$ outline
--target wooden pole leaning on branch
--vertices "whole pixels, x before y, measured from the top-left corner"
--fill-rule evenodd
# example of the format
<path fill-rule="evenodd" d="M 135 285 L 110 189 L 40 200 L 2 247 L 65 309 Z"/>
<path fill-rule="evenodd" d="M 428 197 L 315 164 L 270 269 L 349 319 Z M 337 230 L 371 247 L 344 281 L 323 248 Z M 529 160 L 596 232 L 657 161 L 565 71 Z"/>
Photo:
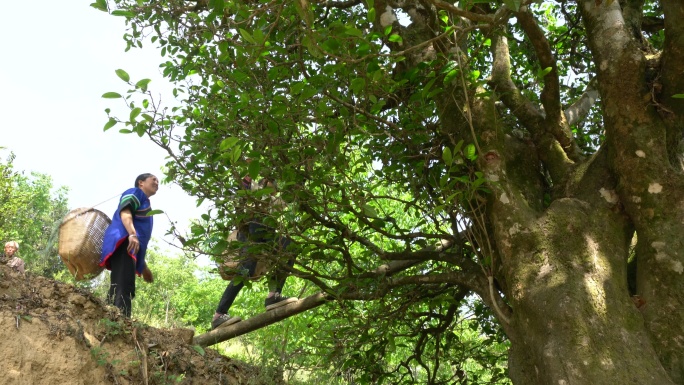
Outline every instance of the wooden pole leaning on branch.
<path fill-rule="evenodd" d="M 204 347 L 216 344 L 247 333 L 264 327 L 294 315 L 319 306 L 325 303 L 329 296 L 323 293 L 317 293 L 293 303 L 286 305 L 225 327 L 220 327 L 207 333 L 196 336 L 193 340 L 193 344 Z"/>

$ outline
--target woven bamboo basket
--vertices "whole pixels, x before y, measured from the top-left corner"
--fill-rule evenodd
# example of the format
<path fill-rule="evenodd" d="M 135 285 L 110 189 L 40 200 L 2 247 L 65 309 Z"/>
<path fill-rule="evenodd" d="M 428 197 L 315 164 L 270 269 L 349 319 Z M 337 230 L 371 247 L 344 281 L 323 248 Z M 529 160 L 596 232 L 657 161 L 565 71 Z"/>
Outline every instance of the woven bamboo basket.
<path fill-rule="evenodd" d="M 223 264 L 219 266 L 219 275 L 225 280 L 231 280 L 240 274 L 239 266 L 241 262 L 239 252 L 239 250 L 229 249 L 223 256 L 224 260 Z M 251 280 L 258 280 L 267 272 L 270 266 L 264 261 L 258 259 L 254 277 L 247 277 Z M 233 230 L 226 240 L 230 243 L 236 241 L 237 239 L 238 230 Z"/>
<path fill-rule="evenodd" d="M 105 213 L 93 208 L 78 208 L 69 212 L 62 221 L 59 231 L 59 253 L 60 257 L 77 281 L 94 278 L 101 273 L 104 268 L 99 266 L 105 232 L 111 221 Z"/>

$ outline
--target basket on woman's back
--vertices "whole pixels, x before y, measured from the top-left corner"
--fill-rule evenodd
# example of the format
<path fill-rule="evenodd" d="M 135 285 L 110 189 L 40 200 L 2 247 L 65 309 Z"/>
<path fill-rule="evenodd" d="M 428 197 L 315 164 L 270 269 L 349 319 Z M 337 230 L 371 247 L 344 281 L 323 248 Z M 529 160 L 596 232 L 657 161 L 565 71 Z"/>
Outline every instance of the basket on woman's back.
<path fill-rule="evenodd" d="M 62 221 L 59 232 L 59 253 L 60 257 L 76 280 L 91 279 L 100 274 L 104 268 L 99 266 L 99 262 L 104 238 L 104 234 L 111 221 L 107 215 L 95 208 L 78 208 L 69 212 Z"/>

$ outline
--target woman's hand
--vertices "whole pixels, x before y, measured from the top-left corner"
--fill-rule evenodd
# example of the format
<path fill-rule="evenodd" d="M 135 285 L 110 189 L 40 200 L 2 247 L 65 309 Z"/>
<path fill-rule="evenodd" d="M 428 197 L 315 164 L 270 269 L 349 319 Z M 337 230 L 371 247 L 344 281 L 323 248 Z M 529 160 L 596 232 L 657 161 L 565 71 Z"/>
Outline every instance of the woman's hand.
<path fill-rule="evenodd" d="M 142 273 L 142 276 L 145 281 L 149 283 L 152 283 L 154 280 L 151 270 L 146 266 Z"/>
<path fill-rule="evenodd" d="M 127 249 L 128 253 L 133 255 L 137 255 L 137 251 L 138 253 L 140 247 L 140 243 L 137 237 L 137 235 L 133 234 L 128 236 L 128 241 L 129 243 Z"/>

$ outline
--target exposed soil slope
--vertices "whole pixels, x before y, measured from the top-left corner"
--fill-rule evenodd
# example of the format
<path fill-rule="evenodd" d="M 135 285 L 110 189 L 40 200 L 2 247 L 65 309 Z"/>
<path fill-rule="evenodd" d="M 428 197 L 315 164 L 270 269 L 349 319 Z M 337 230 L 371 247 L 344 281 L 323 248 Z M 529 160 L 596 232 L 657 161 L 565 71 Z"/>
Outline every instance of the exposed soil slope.
<path fill-rule="evenodd" d="M 257 384 L 258 370 L 239 361 L 222 356 L 213 350 L 191 345 L 194 331 L 186 329 L 163 330 L 136 323 L 120 316 L 117 309 L 107 306 L 89 293 L 70 285 L 30 274 L 22 275 L 1 264 L 0 266 L 0 384 L 42 385 L 167 384 Z"/>

